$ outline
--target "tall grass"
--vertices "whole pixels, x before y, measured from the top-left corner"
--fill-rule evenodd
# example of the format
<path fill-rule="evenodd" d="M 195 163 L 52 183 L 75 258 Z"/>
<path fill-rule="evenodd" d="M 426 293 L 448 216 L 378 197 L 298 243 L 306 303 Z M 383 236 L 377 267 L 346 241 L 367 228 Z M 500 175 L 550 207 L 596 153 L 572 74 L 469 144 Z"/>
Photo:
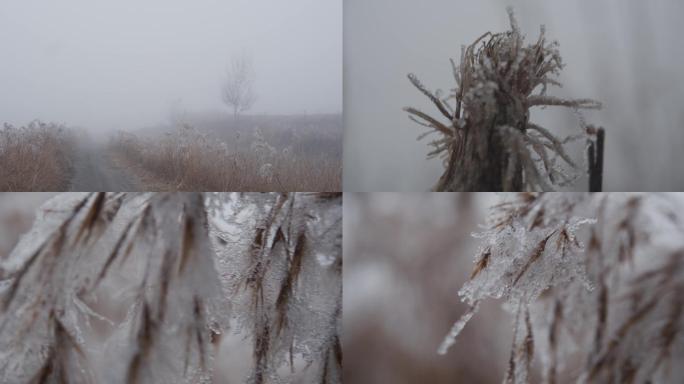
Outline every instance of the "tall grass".
<path fill-rule="evenodd" d="M 97 193 L 64 193 L 50 200 L 41 207 L 34 225 L 8 256 L 0 260 L 4 288 L 0 292 L 0 383 L 196 383 L 225 382 L 259 384 L 293 382 L 341 384 L 342 352 L 339 336 L 342 300 L 342 194 L 322 193 L 224 193 Z M 237 358 L 249 371 L 248 375 L 223 369 Z M 229 341 L 240 339 L 240 346 L 231 345 Z M 236 349 L 246 352 L 244 361 Z"/>
<path fill-rule="evenodd" d="M 0 191 L 47 191 L 64 190 L 68 185 L 71 168 L 70 152 L 73 145 L 73 139 L 64 126 L 53 123 L 46 123 L 36 120 L 25 126 L 15 127 L 6 123 L 0 131 Z"/>
<path fill-rule="evenodd" d="M 129 133 L 121 133 L 112 142 L 112 149 L 131 165 L 136 165 L 144 172 L 159 180 L 169 188 L 176 190 L 195 191 L 271 191 L 276 190 L 299 191 L 341 191 L 341 160 L 338 156 L 313 155 L 306 152 L 296 144 L 278 150 L 268 143 L 257 128 L 254 132 L 251 145 L 232 148 L 227 144 L 199 131 L 189 124 L 182 124 L 175 132 L 166 134 L 162 139 L 143 139 Z"/>

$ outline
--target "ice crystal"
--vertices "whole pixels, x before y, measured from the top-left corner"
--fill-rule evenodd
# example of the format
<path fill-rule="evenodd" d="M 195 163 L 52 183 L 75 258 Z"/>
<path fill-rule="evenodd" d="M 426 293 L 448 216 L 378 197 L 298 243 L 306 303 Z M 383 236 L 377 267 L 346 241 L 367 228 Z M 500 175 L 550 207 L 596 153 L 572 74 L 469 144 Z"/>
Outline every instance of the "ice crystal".
<path fill-rule="evenodd" d="M 482 301 L 488 298 L 504 299 L 504 305 L 514 316 L 514 337 L 505 382 L 527 384 L 534 356 L 541 358 L 544 382 L 557 382 L 562 372 L 581 382 L 673 382 L 684 374 L 681 369 L 673 370 L 669 362 L 681 358 L 684 353 L 681 332 L 684 328 L 684 232 L 682 213 L 684 198 L 681 194 L 659 195 L 634 194 L 522 194 L 495 206 L 484 233 L 477 234 L 483 240 L 470 279 L 459 293 L 470 308 L 455 324 L 438 350 L 445 353 Z M 570 371 L 567 366 L 578 361 Z"/>
<path fill-rule="evenodd" d="M 278 368 L 299 357 L 310 364 L 303 373 L 317 378 L 309 382 L 339 383 L 341 356 L 338 335 L 341 288 L 340 268 L 320 266 L 317 254 L 326 254 L 340 262 L 340 200 L 336 195 L 306 194 L 129 194 L 63 194 L 44 204 L 32 229 L 1 264 L 0 361 L 0 382 L 204 383 L 213 381 L 213 370 L 222 335 L 228 331 L 241 332 L 252 339 L 255 365 L 247 382 L 258 383 L 282 382 Z M 241 326 L 230 329 L 235 321 Z"/>
<path fill-rule="evenodd" d="M 442 97 L 439 92 L 433 92 L 423 85 L 413 73 L 408 75 L 410 82 L 436 106 L 441 116 L 435 118 L 413 107 L 404 108 L 411 120 L 439 134 L 439 138 L 431 142 L 432 149 L 427 158 L 439 157 L 444 161 L 445 171 L 433 189 L 440 191 L 499 191 L 548 190 L 571 183 L 579 175 L 580 165 L 567 154 L 566 144 L 588 138 L 591 132 L 581 124 L 581 131 L 574 135 L 559 139 L 548 130 L 530 121 L 530 107 L 562 106 L 574 109 L 601 109 L 601 103 L 588 99 L 567 100 L 546 95 L 547 85 L 562 85 L 556 80 L 563 66 L 557 42 L 547 42 L 543 25 L 537 42 L 526 46 L 512 11 L 509 7 L 510 31 L 494 34 L 488 31 L 462 50 L 460 63 L 451 62 L 456 85 L 448 97 Z"/>
<path fill-rule="evenodd" d="M 283 365 L 293 366 L 297 356 L 315 367 L 309 370 L 308 382 L 333 383 L 339 382 L 341 373 L 341 346 L 338 335 L 338 321 L 341 315 L 341 212 L 340 197 L 336 194 L 284 195 L 274 197 L 270 195 L 252 195 L 247 199 L 224 201 L 223 208 L 232 212 L 227 223 L 220 214 L 213 219 L 212 233 L 217 241 L 230 244 L 217 252 L 219 274 L 223 277 L 223 288 L 230 301 L 230 307 L 239 328 L 249 330 L 253 335 L 255 366 L 249 382 L 261 383 L 277 375 L 276 369 Z M 319 254 L 333 261 L 328 265 L 319 264 Z M 243 220 L 254 220 L 245 227 Z"/>

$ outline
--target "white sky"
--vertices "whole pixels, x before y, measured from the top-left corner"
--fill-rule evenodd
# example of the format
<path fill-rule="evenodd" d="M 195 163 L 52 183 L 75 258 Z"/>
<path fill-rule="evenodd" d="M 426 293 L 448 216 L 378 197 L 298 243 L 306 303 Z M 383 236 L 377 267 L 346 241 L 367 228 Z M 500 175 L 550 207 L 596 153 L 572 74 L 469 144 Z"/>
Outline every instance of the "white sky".
<path fill-rule="evenodd" d="M 3 0 L 0 5 L 0 121 L 22 124 L 36 118 L 92 128 L 134 128 L 166 120 L 171 106 L 179 101 L 187 109 L 222 109 L 219 88 L 231 56 L 246 51 L 254 60 L 258 100 L 251 112 L 281 114 L 292 113 L 342 112 L 342 0 L 137 0 L 71 0 L 51 1 L 29 0 Z"/>

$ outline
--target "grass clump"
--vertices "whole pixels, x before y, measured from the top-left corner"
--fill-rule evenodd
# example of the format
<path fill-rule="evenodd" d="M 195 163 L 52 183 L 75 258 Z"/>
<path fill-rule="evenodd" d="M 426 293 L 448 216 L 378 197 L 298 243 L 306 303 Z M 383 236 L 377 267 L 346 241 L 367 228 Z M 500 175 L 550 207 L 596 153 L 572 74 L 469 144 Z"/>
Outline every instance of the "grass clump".
<path fill-rule="evenodd" d="M 19 127 L 6 123 L 0 131 L 0 191 L 47 191 L 64 190 L 68 186 L 72 165 L 71 155 L 74 144 L 73 138 L 67 129 L 62 125 L 54 123 L 46 123 L 36 120 L 25 126 Z"/>
<path fill-rule="evenodd" d="M 590 99 L 563 99 L 547 95 L 547 86 L 561 86 L 557 79 L 563 66 L 557 43 L 546 40 L 543 26 L 536 42 L 526 45 L 511 8 L 508 8 L 511 30 L 500 33 L 486 32 L 467 47 L 463 47 L 459 65 L 451 60 L 456 87 L 444 98 L 440 91 L 433 92 L 426 88 L 413 73 L 408 75 L 412 84 L 436 106 L 441 116 L 435 118 L 411 106 L 404 109 L 413 121 L 432 130 L 426 134 L 436 132 L 440 137 L 430 143 L 433 148 L 428 157 L 442 157 L 446 169 L 434 188 L 437 191 L 498 191 L 551 190 L 556 186 L 566 185 L 575 180 L 581 165 L 566 152 L 566 144 L 591 137 L 596 131 L 580 117 L 581 132 L 576 135 L 560 138 L 545 128 L 530 121 L 530 111 L 532 107 L 560 106 L 575 109 L 601 109 L 601 103 Z"/>
<path fill-rule="evenodd" d="M 230 148 L 227 143 L 200 131 L 190 124 L 181 124 L 175 132 L 166 134 L 163 139 L 143 139 L 130 134 L 122 134 L 113 141 L 113 147 L 116 152 L 123 154 L 125 158 L 139 165 L 142 169 L 160 179 L 172 190 L 199 191 L 315 191 L 328 192 L 341 190 L 341 159 L 304 153 L 296 144 L 282 149 L 276 148 L 269 143 L 259 129 L 255 129 L 250 145 Z"/>

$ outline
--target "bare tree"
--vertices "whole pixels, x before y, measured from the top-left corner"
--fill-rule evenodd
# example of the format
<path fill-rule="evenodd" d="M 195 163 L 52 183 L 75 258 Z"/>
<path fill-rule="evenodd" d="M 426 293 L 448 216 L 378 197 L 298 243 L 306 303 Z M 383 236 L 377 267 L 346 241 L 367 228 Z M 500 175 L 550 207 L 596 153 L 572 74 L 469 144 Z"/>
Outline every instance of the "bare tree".
<path fill-rule="evenodd" d="M 233 57 L 230 66 L 227 71 L 227 76 L 221 90 L 223 102 L 233 109 L 233 116 L 237 122 L 240 113 L 249 110 L 257 99 L 253 87 L 255 75 L 252 59 L 245 54 Z"/>

